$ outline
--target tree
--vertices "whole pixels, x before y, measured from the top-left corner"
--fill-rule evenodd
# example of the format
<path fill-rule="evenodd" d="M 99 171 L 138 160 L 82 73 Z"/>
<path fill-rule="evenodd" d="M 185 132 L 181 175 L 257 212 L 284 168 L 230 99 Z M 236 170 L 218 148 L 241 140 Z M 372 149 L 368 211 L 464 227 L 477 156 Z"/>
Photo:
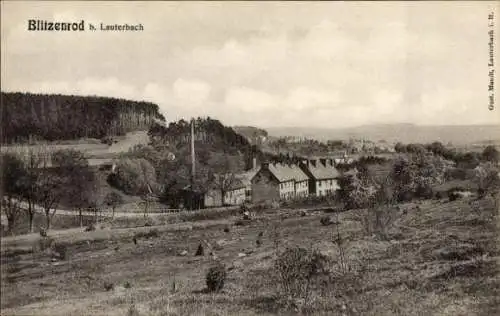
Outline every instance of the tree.
<path fill-rule="evenodd" d="M 478 186 L 478 190 L 480 195 L 484 195 L 484 193 L 488 192 L 494 185 L 498 184 L 499 180 L 499 172 L 498 168 L 495 163 L 489 162 L 482 163 L 474 169 L 475 175 L 475 180 Z"/>
<path fill-rule="evenodd" d="M 235 174 L 237 171 L 241 170 L 243 166 L 242 162 L 238 160 L 238 158 L 220 154 L 213 154 L 210 160 L 210 164 L 214 171 L 212 186 L 221 193 L 221 205 L 225 204 L 224 198 L 227 192 L 239 181 Z"/>
<path fill-rule="evenodd" d="M 376 191 L 376 186 L 367 175 L 363 172 L 357 172 L 356 174 L 348 176 L 341 177 L 339 180 L 339 184 L 340 188 L 339 192 L 339 196 L 341 200 L 344 204 L 347 209 L 352 209 L 368 207 L 370 204 L 374 194 Z"/>
<path fill-rule="evenodd" d="M 28 212 L 29 228 L 30 232 L 33 232 L 33 225 L 34 215 L 36 211 L 36 204 L 38 196 L 38 185 L 42 174 L 40 170 L 48 165 L 46 147 L 38 148 L 33 147 L 28 149 L 22 154 L 24 155 L 23 160 L 24 171 L 18 179 L 19 191 L 22 198 L 28 205 Z"/>
<path fill-rule="evenodd" d="M 498 163 L 500 158 L 500 155 L 498 151 L 495 146 L 489 145 L 483 150 L 482 154 L 482 158 L 487 161 L 494 163 Z"/>
<path fill-rule="evenodd" d="M 122 158 L 117 162 L 116 173 L 111 178 L 111 184 L 129 194 L 140 196 L 144 203 L 144 216 L 146 216 L 151 202 L 154 198 L 158 185 L 157 185 L 155 169 L 149 161 L 143 158 L 136 159 Z"/>
<path fill-rule="evenodd" d="M 406 146 L 400 142 L 399 142 L 395 144 L 395 148 L 394 148 L 396 152 L 401 153 L 407 152 L 406 151 Z"/>
<path fill-rule="evenodd" d="M 67 150 L 59 150 L 54 153 L 52 159 L 54 166 L 58 168 L 59 175 L 64 183 L 68 184 L 65 188 L 66 193 L 68 193 L 73 197 L 70 202 L 71 206 L 75 207 L 78 211 L 80 226 L 83 226 L 83 209 L 89 209 L 97 204 L 96 200 L 99 188 L 95 174 L 91 169 L 85 156 L 82 152 L 72 149 Z"/>
<path fill-rule="evenodd" d="M 2 202 L 1 208 L 7 219 L 8 225 L 8 230 L 12 232 L 14 230 L 16 222 L 20 215 L 21 211 L 19 200 L 20 195 L 21 195 L 19 183 L 19 179 L 23 177 L 25 172 L 23 162 L 16 154 L 9 153 L 5 153 L 0 156 L 0 162 L 1 166 L 0 171 L 1 182 L 0 187 L 2 199 L 1 204 Z"/>
<path fill-rule="evenodd" d="M 123 199 L 121 195 L 113 191 L 112 191 L 105 196 L 104 200 L 104 204 L 112 208 L 112 218 L 114 218 L 115 214 L 116 207 L 123 203 Z"/>
<path fill-rule="evenodd" d="M 437 141 L 430 144 L 426 145 L 426 149 L 432 152 L 437 155 L 444 156 L 448 150 L 445 147 L 441 142 L 440 142 Z"/>
<path fill-rule="evenodd" d="M 54 170 L 46 170 L 41 171 L 36 183 L 36 200 L 42 207 L 44 211 L 46 218 L 46 225 L 45 229 L 48 231 L 50 228 L 51 222 L 56 212 L 56 208 L 59 201 L 62 196 L 62 188 L 65 183 L 64 179 L 59 175 L 55 174 Z"/>
<path fill-rule="evenodd" d="M 415 196 L 422 197 L 429 197 L 433 186 L 444 181 L 445 167 L 443 159 L 439 156 L 431 157 L 420 154 L 415 154 L 408 157 L 400 157 L 393 163 L 391 176 L 397 200 L 402 201 L 409 200 Z"/>

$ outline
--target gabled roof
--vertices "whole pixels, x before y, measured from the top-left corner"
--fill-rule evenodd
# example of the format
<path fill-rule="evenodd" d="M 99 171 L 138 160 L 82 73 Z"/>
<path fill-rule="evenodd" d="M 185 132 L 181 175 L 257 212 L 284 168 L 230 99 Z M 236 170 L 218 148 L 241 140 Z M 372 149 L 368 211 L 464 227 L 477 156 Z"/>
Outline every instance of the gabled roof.
<path fill-rule="evenodd" d="M 246 184 L 236 175 L 232 180 L 230 184 L 228 189 L 230 190 L 234 190 L 241 189 L 246 187 Z"/>
<path fill-rule="evenodd" d="M 312 175 L 316 180 L 331 179 L 337 178 L 341 175 L 340 174 L 336 168 L 332 166 L 325 166 L 318 162 L 318 164 L 316 167 L 310 164 L 308 167 L 308 169 Z"/>
<path fill-rule="evenodd" d="M 250 186 L 253 178 L 258 172 L 260 169 L 259 167 L 258 169 L 250 170 L 243 173 L 237 174 L 236 177 L 237 178 L 246 186 Z"/>
<path fill-rule="evenodd" d="M 301 182 L 299 181 L 304 181 L 309 179 L 307 175 L 296 165 L 271 164 L 269 164 L 269 171 L 277 178 L 279 182 L 296 181 Z"/>

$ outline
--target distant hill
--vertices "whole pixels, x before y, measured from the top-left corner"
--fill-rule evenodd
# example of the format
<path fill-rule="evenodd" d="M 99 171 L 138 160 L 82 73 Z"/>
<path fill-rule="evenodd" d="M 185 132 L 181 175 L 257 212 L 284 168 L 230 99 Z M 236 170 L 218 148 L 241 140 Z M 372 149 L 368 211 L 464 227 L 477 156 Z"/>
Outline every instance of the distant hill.
<path fill-rule="evenodd" d="M 347 140 L 350 138 L 362 138 L 373 141 L 384 140 L 391 142 L 416 143 L 425 143 L 435 141 L 439 141 L 443 143 L 451 142 L 458 145 L 500 139 L 500 125 L 467 125 L 445 126 L 426 126 L 410 124 L 382 124 L 378 125 L 370 125 L 348 128 L 324 128 L 302 127 L 274 127 L 266 128 L 270 136 L 278 137 L 287 136 L 295 136 L 311 138 L 319 140 L 335 139 L 342 140 Z"/>
<path fill-rule="evenodd" d="M 32 139 L 52 141 L 57 140 L 73 140 L 81 138 L 100 138 L 110 135 L 123 135 L 128 132 L 148 130 L 154 121 L 165 121 L 164 117 L 160 114 L 158 105 L 147 102 L 92 96 L 54 95 L 23 93 L 9 93 L 1 92 L 1 143 L 22 143 Z"/>

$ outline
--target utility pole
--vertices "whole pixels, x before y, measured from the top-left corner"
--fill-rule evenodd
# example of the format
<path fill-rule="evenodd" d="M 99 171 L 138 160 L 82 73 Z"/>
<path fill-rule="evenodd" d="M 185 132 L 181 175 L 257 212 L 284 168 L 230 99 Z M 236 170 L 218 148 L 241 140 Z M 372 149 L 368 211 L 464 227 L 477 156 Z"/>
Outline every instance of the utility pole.
<path fill-rule="evenodd" d="M 194 136 L 194 126 L 195 120 L 191 118 L 191 164 L 192 164 L 190 181 L 191 183 L 191 196 L 192 208 L 194 208 L 195 201 L 194 186 L 194 181 L 196 169 L 195 164 L 195 157 Z"/>

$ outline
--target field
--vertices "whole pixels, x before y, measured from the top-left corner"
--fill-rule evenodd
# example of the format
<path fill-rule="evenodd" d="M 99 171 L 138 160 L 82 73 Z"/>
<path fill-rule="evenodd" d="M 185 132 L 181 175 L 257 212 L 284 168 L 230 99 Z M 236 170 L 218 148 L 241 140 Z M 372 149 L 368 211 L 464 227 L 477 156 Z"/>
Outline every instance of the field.
<path fill-rule="evenodd" d="M 100 161 L 107 162 L 113 158 L 116 158 L 119 153 L 125 152 L 135 145 L 142 144 L 147 144 L 149 139 L 146 131 L 139 131 L 135 132 L 130 132 L 123 136 L 117 136 L 113 138 L 117 141 L 111 145 L 103 144 L 99 139 L 83 139 L 71 141 L 42 143 L 33 145 L 6 145 L 2 146 L 2 152 L 12 152 L 25 153 L 29 149 L 33 149 L 37 151 L 47 151 L 52 152 L 58 150 L 71 149 L 78 150 L 86 154 L 91 165 L 98 165 Z"/>
<path fill-rule="evenodd" d="M 2 315 L 269 315 L 273 314 L 292 315 L 306 311 L 315 315 L 499 315 L 500 289 L 498 238 L 498 203 L 489 196 L 481 200 L 429 201 L 401 205 L 390 209 L 395 218 L 387 227 L 387 239 L 364 233 L 362 221 L 364 210 L 353 210 L 336 214 L 313 210 L 304 215 L 300 209 L 265 210 L 255 214 L 251 220 L 245 221 L 233 213 L 222 219 L 187 217 L 181 223 L 139 228 L 117 229 L 53 236 L 56 242 L 69 247 L 66 260 L 51 260 L 49 253 L 31 250 L 14 236 L 2 241 Z M 279 283 L 273 265 L 276 255 L 288 246 L 295 245 L 317 249 L 330 258 L 328 265 L 329 275 L 320 280 L 323 286 L 315 288 L 307 309 L 300 309 L 300 303 L 285 308 L 282 295 L 278 295 Z M 228 273 L 224 288 L 220 293 L 206 292 L 205 273 L 218 259 L 225 264 Z M 338 244 L 332 242 L 338 230 L 343 241 L 344 260 L 340 260 Z M 320 218 L 330 215 L 339 225 L 321 225 Z M 205 255 L 194 255 L 199 243 L 205 244 Z M 133 235 L 137 236 L 137 245 L 133 241 Z M 210 245 L 213 257 L 204 241 Z"/>

